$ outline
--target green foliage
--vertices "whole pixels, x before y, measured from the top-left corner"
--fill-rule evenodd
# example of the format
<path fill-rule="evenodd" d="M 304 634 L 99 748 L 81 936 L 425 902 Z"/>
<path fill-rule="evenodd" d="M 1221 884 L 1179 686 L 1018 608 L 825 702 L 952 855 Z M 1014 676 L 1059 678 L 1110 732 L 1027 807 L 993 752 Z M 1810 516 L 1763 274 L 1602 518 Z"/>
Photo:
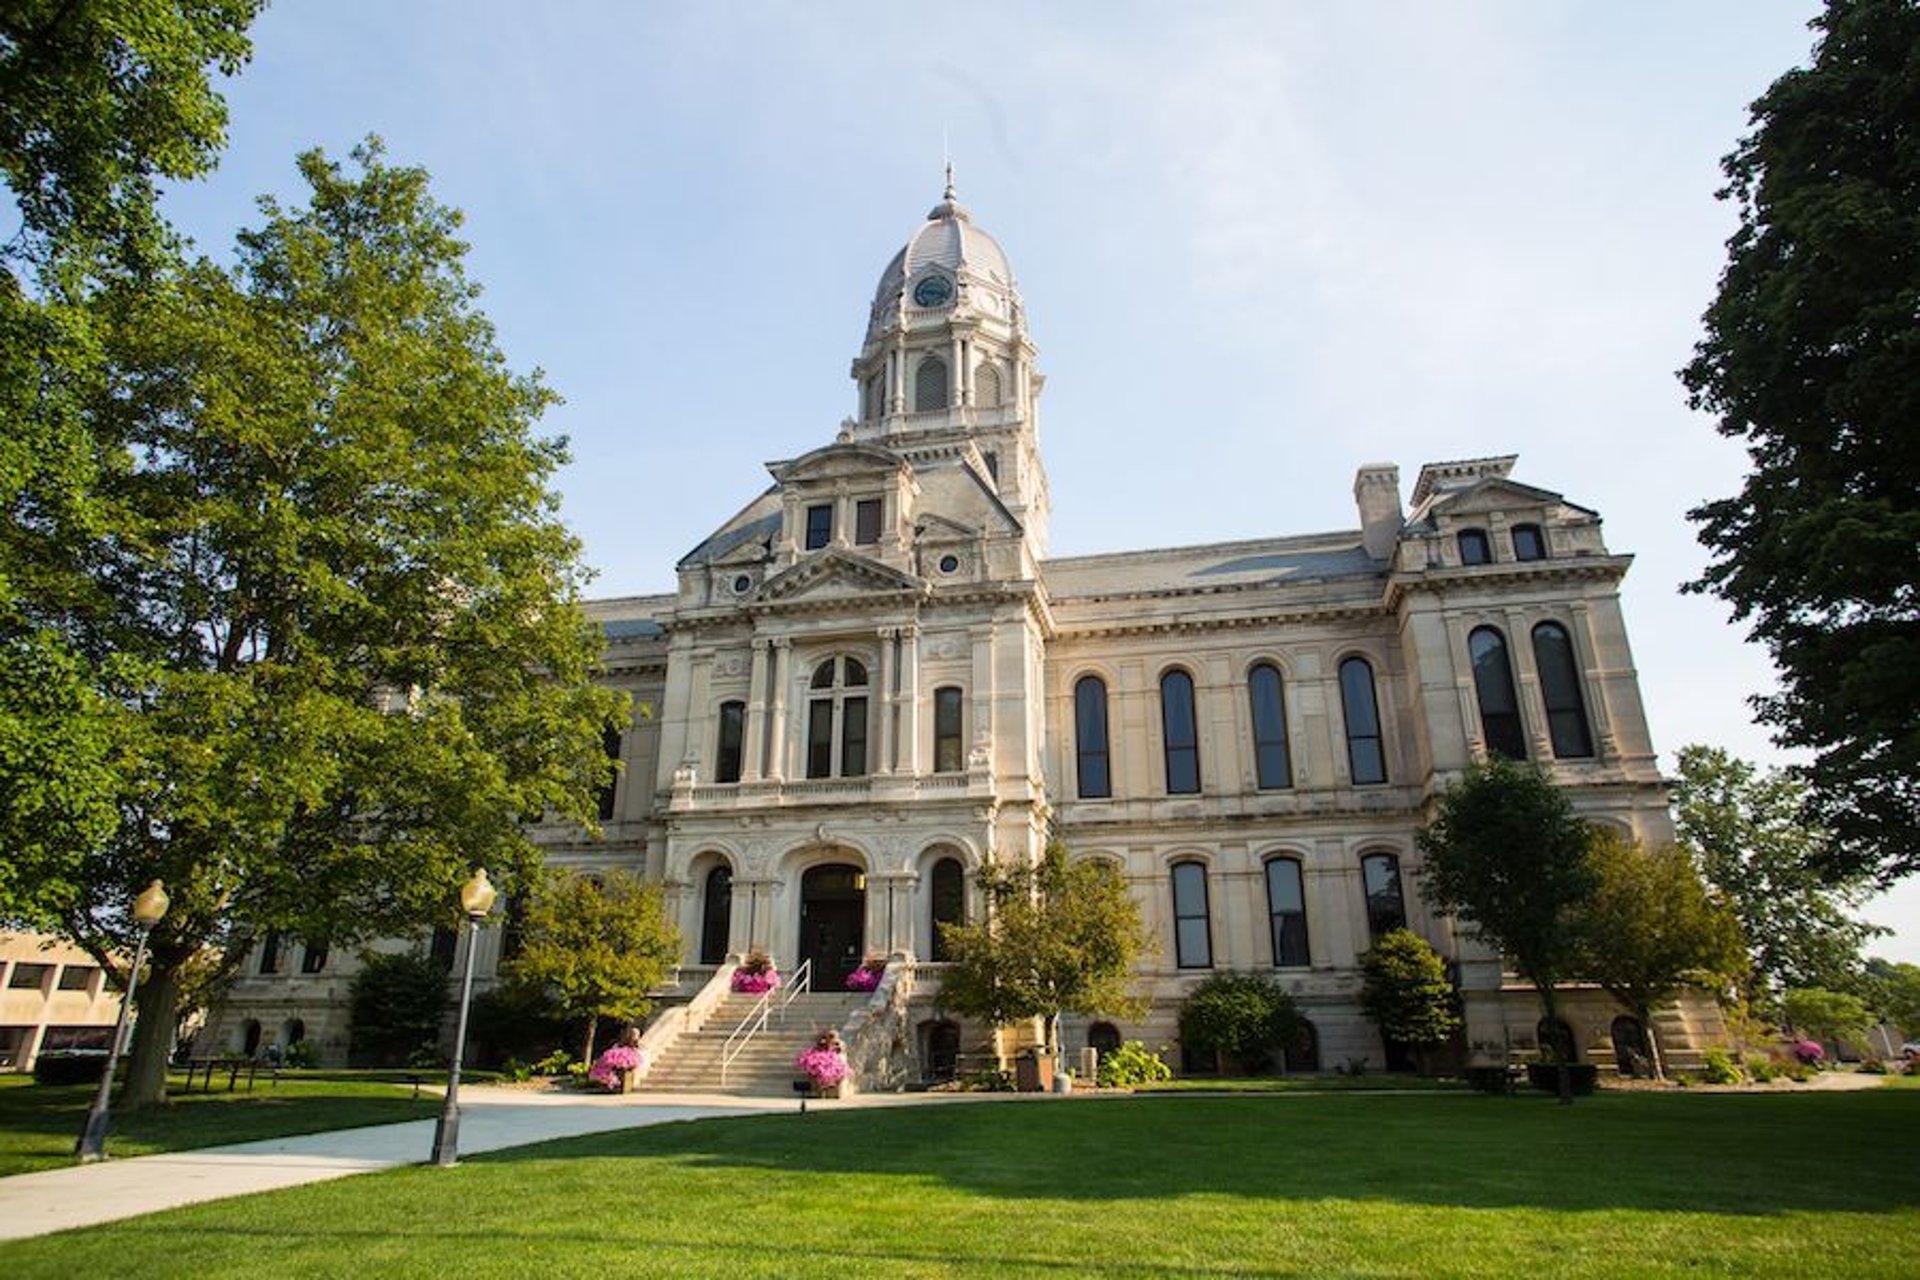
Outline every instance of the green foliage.
<path fill-rule="evenodd" d="M 517 1059 L 539 1061 L 552 1054 L 572 1035 L 565 1019 L 558 1014 L 545 989 L 508 980 L 474 996 L 470 1014 L 470 1034 L 474 1061 L 484 1063 Z"/>
<path fill-rule="evenodd" d="M 989 908 L 986 920 L 943 928 L 950 962 L 938 997 L 942 1008 L 999 1026 L 1028 1018 L 1048 1018 L 1048 1043 L 1057 1043 L 1057 1018 L 1062 1012 L 1121 1017 L 1136 1015 L 1142 1005 L 1126 991 L 1131 972 L 1148 939 L 1136 904 L 1116 869 L 1102 861 L 1071 862 L 1060 842 L 1051 841 L 1038 864 L 986 868 L 981 877 Z"/>
<path fill-rule="evenodd" d="M 1138 1041 L 1126 1041 L 1118 1049 L 1100 1056 L 1097 1073 L 1097 1084 L 1103 1088 L 1123 1088 L 1169 1080 L 1173 1072 L 1161 1058 Z"/>
<path fill-rule="evenodd" d="M 1901 1028 L 1911 1037 L 1920 1037 L 1920 965 L 1903 962 L 1891 962 L 1876 958 L 1868 960 L 1865 968 L 1868 998 L 1881 1019 Z"/>
<path fill-rule="evenodd" d="M 659 886 L 617 869 L 595 877 L 561 874 L 542 884 L 532 893 L 521 927 L 521 950 L 502 967 L 510 981 L 545 993 L 558 1017 L 585 1021 L 583 1063 L 592 1063 L 596 1025 L 601 1017 L 638 1021 L 651 1009 L 651 993 L 663 983 L 681 955 L 681 940 L 665 909 Z"/>
<path fill-rule="evenodd" d="M 1822 865 L 1844 879 L 1867 871 L 1889 878 L 1920 865 L 1920 556 L 1920 452 L 1912 426 L 1920 396 L 1920 332 L 1913 303 L 1920 284 L 1920 99 L 1920 9 L 1909 0 L 1829 0 L 1811 65 L 1783 74 L 1752 107 L 1755 128 L 1722 163 L 1729 182 L 1720 195 L 1739 206 L 1740 223 L 1694 359 L 1682 373 L 1693 407 L 1718 415 L 1721 434 L 1744 441 L 1752 466 L 1740 494 L 1704 504 L 1690 514 L 1715 558 L 1692 588 L 1720 595 L 1768 647 L 1781 674 L 1781 692 L 1755 701 L 1779 744 L 1815 753 L 1805 770 L 1811 810 L 1834 837 Z"/>
<path fill-rule="evenodd" d="M 557 1076 L 566 1074 L 574 1064 L 571 1054 L 564 1050 L 555 1050 L 533 1064 L 533 1073 L 543 1076 Z"/>
<path fill-rule="evenodd" d="M 1743 1077 L 1741 1069 L 1725 1049 L 1713 1047 L 1706 1050 L 1703 1056 L 1702 1077 L 1707 1084 L 1728 1085 L 1740 1083 Z"/>
<path fill-rule="evenodd" d="M 1753 962 L 1745 987 L 1750 1002 L 1769 1009 L 1782 988 L 1799 986 L 1846 987 L 1857 979 L 1863 943 L 1881 930 L 1854 917 L 1870 888 L 1863 876 L 1835 882 L 1825 873 L 1830 842 L 1826 831 L 1803 821 L 1805 784 L 1779 771 L 1764 771 L 1719 749 L 1696 745 L 1681 749 L 1673 795 L 1677 832 L 1708 883 L 1721 895 L 1738 920 Z"/>
<path fill-rule="evenodd" d="M 450 1003 L 447 971 L 425 954 L 407 953 L 367 953 L 350 987 L 350 1057 L 356 1066 L 405 1066 L 422 1047 L 436 1055 L 441 1025 Z"/>
<path fill-rule="evenodd" d="M 1874 1020 L 1865 1002 L 1849 994 L 1816 988 L 1788 990 L 1781 999 L 1782 1016 L 1798 1033 L 1820 1041 L 1844 1040 L 1863 1046 Z"/>
<path fill-rule="evenodd" d="M 1555 985 L 1576 970 L 1580 954 L 1579 938 L 1569 926 L 1575 909 L 1589 897 L 1599 881 L 1588 851 L 1590 834 L 1561 792 L 1537 766 L 1496 757 L 1477 764 L 1441 794 L 1433 818 L 1417 837 L 1425 858 L 1420 891 L 1433 908 L 1459 917 L 1476 937 L 1505 955 L 1539 992 L 1548 1017 L 1556 1017 Z"/>
<path fill-rule="evenodd" d="M 319 1050 L 310 1041 L 303 1039 L 294 1042 L 287 1047 L 283 1059 L 283 1066 L 292 1069 L 311 1069 L 319 1067 Z"/>
<path fill-rule="evenodd" d="M 1300 1022 L 1291 997 L 1279 983 L 1263 975 L 1228 971 L 1212 975 L 1197 986 L 1182 1003 L 1177 1019 L 1182 1043 L 1195 1051 L 1225 1055 L 1249 1072 L 1258 1072 L 1270 1062 L 1275 1052 L 1294 1038 Z"/>
<path fill-rule="evenodd" d="M 1444 960 L 1425 939 L 1403 928 L 1384 933 L 1361 957 L 1362 979 L 1361 1008 L 1375 1022 L 1385 1040 L 1422 1051 L 1448 1042 L 1462 1025 L 1459 996 L 1449 978 Z"/>

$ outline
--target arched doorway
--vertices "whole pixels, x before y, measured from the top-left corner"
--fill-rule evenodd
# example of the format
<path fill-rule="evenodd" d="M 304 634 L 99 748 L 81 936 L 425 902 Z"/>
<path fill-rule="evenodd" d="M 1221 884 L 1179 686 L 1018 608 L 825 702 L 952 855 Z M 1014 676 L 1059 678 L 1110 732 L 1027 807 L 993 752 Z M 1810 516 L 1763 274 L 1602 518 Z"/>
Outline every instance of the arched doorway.
<path fill-rule="evenodd" d="M 921 1024 L 922 1044 L 923 1078 L 929 1081 L 944 1081 L 953 1079 L 957 1074 L 960 1049 L 960 1028 L 956 1023 L 944 1019 Z"/>
<path fill-rule="evenodd" d="M 844 988 L 846 976 L 862 962 L 864 941 L 865 875 L 859 868 L 846 864 L 825 864 L 810 868 L 802 875 L 799 940 L 799 960 L 813 962 L 813 988 L 836 993 Z"/>
<path fill-rule="evenodd" d="M 711 869 L 705 877 L 703 888 L 700 963 L 704 965 L 718 965 L 725 960 L 731 929 L 732 899 L 731 868 L 724 863 Z"/>
<path fill-rule="evenodd" d="M 251 1058 L 259 1051 L 263 1032 L 259 1020 L 248 1018 L 242 1025 L 242 1035 L 241 1052 L 243 1056 Z"/>
<path fill-rule="evenodd" d="M 1626 1077 L 1651 1076 L 1651 1058 L 1645 1028 L 1638 1019 L 1628 1015 L 1615 1017 L 1611 1025 L 1611 1039 L 1618 1073 Z"/>

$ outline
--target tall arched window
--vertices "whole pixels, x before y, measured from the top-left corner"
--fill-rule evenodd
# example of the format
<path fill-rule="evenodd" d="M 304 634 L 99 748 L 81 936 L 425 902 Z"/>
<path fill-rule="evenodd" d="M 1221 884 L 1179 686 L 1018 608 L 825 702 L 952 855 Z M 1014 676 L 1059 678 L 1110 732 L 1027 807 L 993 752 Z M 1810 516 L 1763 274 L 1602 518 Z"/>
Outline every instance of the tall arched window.
<path fill-rule="evenodd" d="M 962 689 L 954 686 L 944 686 L 934 690 L 934 770 L 938 773 L 960 772 L 964 765 L 962 715 Z"/>
<path fill-rule="evenodd" d="M 1491 563 L 1492 558 L 1489 538 L 1485 530 L 1475 529 L 1460 530 L 1457 538 L 1461 562 L 1464 565 L 1482 565 Z"/>
<path fill-rule="evenodd" d="M 989 363 L 982 363 L 978 368 L 975 375 L 975 405 L 984 408 L 998 407 L 1001 402 L 1001 382 L 999 372 Z"/>
<path fill-rule="evenodd" d="M 1255 756 L 1257 784 L 1260 789 L 1277 789 L 1291 786 L 1290 758 L 1282 677 L 1275 667 L 1266 662 L 1253 667 L 1249 675 L 1249 692 Z"/>
<path fill-rule="evenodd" d="M 1273 961 L 1275 967 L 1303 967 L 1310 964 L 1306 915 L 1301 866 L 1296 859 L 1282 857 L 1270 859 L 1265 865 Z"/>
<path fill-rule="evenodd" d="M 1366 855 L 1362 860 L 1363 880 L 1370 936 L 1376 941 L 1387 932 L 1405 927 L 1407 922 L 1398 859 L 1392 854 L 1377 853 Z"/>
<path fill-rule="evenodd" d="M 1488 751 L 1515 760 L 1526 759 L 1526 744 L 1505 641 L 1499 630 L 1482 626 L 1470 634 L 1468 644 L 1485 743 Z"/>
<path fill-rule="evenodd" d="M 1078 794 L 1080 798 L 1107 798 L 1111 796 L 1109 757 L 1106 685 L 1098 676 L 1087 675 L 1075 684 L 1075 735 Z"/>
<path fill-rule="evenodd" d="M 864 776 L 867 771 L 866 753 L 868 733 L 867 669 L 856 658 L 832 658 L 820 664 L 812 676 L 808 710 L 807 778 Z"/>
<path fill-rule="evenodd" d="M 1176 960 L 1179 968 L 1211 968 L 1209 909 L 1205 867 L 1197 862 L 1181 862 L 1172 867 L 1172 886 L 1175 922 Z"/>
<path fill-rule="evenodd" d="M 959 860 L 949 857 L 938 860 L 932 868 L 930 889 L 931 959 L 936 962 L 950 959 L 949 950 L 941 929 L 942 924 L 958 926 L 965 923 L 965 898 L 963 869 Z"/>
<path fill-rule="evenodd" d="M 1172 670 L 1161 678 L 1161 690 L 1167 793 L 1172 794 L 1194 794 L 1201 790 L 1193 680 L 1185 671 Z"/>
<path fill-rule="evenodd" d="M 610 820 L 615 816 L 616 790 L 619 776 L 617 765 L 622 757 L 622 734 L 618 729 L 610 727 L 603 732 L 603 749 L 608 760 L 612 762 L 597 794 L 598 818 L 603 821 Z"/>
<path fill-rule="evenodd" d="M 916 412 L 937 411 L 945 408 L 949 405 L 948 366 L 944 360 L 937 356 L 930 355 L 919 361 L 915 371 L 915 393 L 914 408 Z"/>
<path fill-rule="evenodd" d="M 718 783 L 735 783 L 741 780 L 743 759 L 742 751 L 745 704 L 739 701 L 727 701 L 720 705 L 715 760 L 714 781 Z"/>
<path fill-rule="evenodd" d="M 1554 754 L 1558 758 L 1586 758 L 1594 755 L 1570 633 L 1556 622 L 1537 624 L 1532 633 L 1534 653 Z"/>
<path fill-rule="evenodd" d="M 1351 657 L 1340 663 L 1339 672 L 1351 777 L 1354 784 L 1377 784 L 1387 782 L 1382 735 L 1371 666 L 1364 658 Z"/>
<path fill-rule="evenodd" d="M 731 868 L 722 864 L 710 869 L 705 878 L 703 888 L 700 964 L 717 965 L 725 960 L 731 927 Z"/>

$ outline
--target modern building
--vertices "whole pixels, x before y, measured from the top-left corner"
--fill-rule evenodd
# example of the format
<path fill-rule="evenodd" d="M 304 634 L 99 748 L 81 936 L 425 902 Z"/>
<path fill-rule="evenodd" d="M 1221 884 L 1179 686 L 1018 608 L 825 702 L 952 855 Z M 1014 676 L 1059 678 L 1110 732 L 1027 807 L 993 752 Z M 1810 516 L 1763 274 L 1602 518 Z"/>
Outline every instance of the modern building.
<path fill-rule="evenodd" d="M 1533 994 L 1421 904 L 1415 836 L 1438 789 L 1491 750 L 1545 764 L 1585 818 L 1650 843 L 1673 836 L 1617 593 L 1631 558 L 1607 550 L 1598 514 L 1515 475 L 1514 456 L 1427 463 L 1405 495 L 1395 465 L 1363 466 L 1355 479 L 1356 527 L 1239 542 L 1054 559 L 1048 552 L 1050 497 L 1041 446 L 1042 374 L 1009 258 L 949 189 L 882 271 L 852 369 L 855 411 L 828 441 L 799 439 L 747 502 L 680 561 L 673 594 L 592 602 L 607 639 L 605 677 L 653 710 L 612 746 L 625 768 L 604 802 L 602 836 L 549 826 L 538 833 L 556 864 L 629 867 L 663 883 L 686 942 L 682 995 L 755 946 L 831 990 L 870 952 L 914 975 L 898 1016 L 919 1071 L 985 1045 L 985 1028 L 959 1026 L 936 1009 L 942 952 L 936 924 L 978 911 L 975 883 L 989 862 L 1034 858 L 1055 830 L 1075 857 L 1109 860 L 1130 884 L 1157 941 L 1136 975 L 1152 1012 L 1135 1024 L 1066 1023 L 1067 1046 L 1135 1038 L 1175 1048 L 1178 1002 L 1207 974 L 1229 969 L 1275 974 L 1295 996 L 1314 1031 L 1288 1055 L 1296 1068 L 1392 1057 L 1358 1007 L 1358 957 L 1382 931 L 1406 923 L 1458 963 L 1472 1053 L 1499 1058 L 1541 1035 Z M 1598 992 L 1569 1001 L 1572 1038 L 1585 1050 L 1638 1034 Z M 1712 1008 L 1686 1006 L 1661 1028 L 1670 1055 L 1719 1033 Z"/>
<path fill-rule="evenodd" d="M 70 942 L 32 932 L 0 933 L 0 1071 L 31 1071 L 39 1053 L 63 1049 L 109 1049 L 120 1010 L 120 993 L 106 982 L 104 971 L 90 955 Z"/>

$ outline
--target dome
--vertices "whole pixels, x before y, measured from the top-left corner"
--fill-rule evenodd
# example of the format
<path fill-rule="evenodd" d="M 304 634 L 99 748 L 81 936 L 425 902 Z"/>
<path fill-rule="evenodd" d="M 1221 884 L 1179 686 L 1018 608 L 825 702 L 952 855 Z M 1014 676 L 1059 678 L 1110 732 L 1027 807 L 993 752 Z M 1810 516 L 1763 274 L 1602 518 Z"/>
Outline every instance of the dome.
<path fill-rule="evenodd" d="M 943 197 L 884 269 L 873 298 L 868 335 L 869 341 L 900 318 L 902 307 L 929 316 L 952 309 L 995 315 L 1010 322 L 1018 313 L 1018 297 L 1012 269 L 1003 250 L 993 237 L 975 225 L 968 210 L 957 202 L 950 167 Z M 949 277 L 959 291 L 953 302 L 926 307 L 912 306 L 906 295 L 909 286 L 929 274 Z"/>

